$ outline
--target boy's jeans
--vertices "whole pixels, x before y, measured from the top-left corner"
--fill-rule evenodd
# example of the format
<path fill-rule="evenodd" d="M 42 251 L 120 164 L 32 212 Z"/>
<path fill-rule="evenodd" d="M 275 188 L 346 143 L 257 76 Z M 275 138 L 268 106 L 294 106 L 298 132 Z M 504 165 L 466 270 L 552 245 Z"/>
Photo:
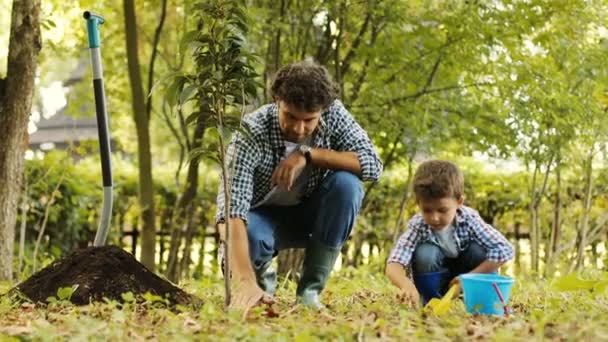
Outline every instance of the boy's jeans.
<path fill-rule="evenodd" d="M 359 210 L 364 193 L 361 182 L 357 176 L 349 172 L 337 170 L 324 179 L 318 189 L 308 198 L 303 202 L 294 206 L 266 206 L 253 209 L 248 214 L 247 218 L 248 222 L 247 229 L 250 255 L 254 268 L 259 268 L 272 259 L 280 250 L 290 248 L 305 248 L 311 238 L 329 247 L 339 248 L 344 244 L 350 234 Z"/>
<path fill-rule="evenodd" d="M 453 278 L 459 275 L 470 271 L 486 260 L 486 252 L 480 245 L 475 242 L 470 242 L 468 248 L 463 251 L 455 258 L 447 258 L 438 246 L 430 243 L 423 243 L 417 246 L 415 250 L 412 264 L 414 274 L 443 271 L 447 269 L 449 271 L 446 275 L 445 279 L 443 279 L 440 292 L 444 293 L 449 282 Z"/>

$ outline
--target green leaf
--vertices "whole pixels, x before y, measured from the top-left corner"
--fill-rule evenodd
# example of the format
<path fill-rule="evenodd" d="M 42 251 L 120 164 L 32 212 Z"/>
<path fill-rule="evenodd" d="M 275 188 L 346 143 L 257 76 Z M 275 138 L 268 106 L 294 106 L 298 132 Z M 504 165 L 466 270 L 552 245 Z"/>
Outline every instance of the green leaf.
<path fill-rule="evenodd" d="M 63 287 L 59 288 L 57 292 L 57 296 L 59 300 L 65 300 L 69 301 L 74 292 L 78 289 L 79 285 L 80 284 L 76 284 L 71 287 Z"/>
<path fill-rule="evenodd" d="M 197 86 L 194 84 L 190 84 L 182 90 L 179 100 L 179 105 L 181 106 L 187 102 L 195 91 L 197 90 Z"/>
<path fill-rule="evenodd" d="M 173 79 L 173 82 L 169 86 L 166 91 L 166 95 L 165 95 L 170 106 L 174 107 L 179 100 L 179 95 L 181 95 L 184 86 L 188 80 L 188 78 L 184 76 L 178 76 Z"/>
<path fill-rule="evenodd" d="M 131 291 L 121 294 L 121 298 L 126 302 L 130 303 L 135 301 L 135 297 L 133 293 Z"/>
<path fill-rule="evenodd" d="M 188 160 L 191 162 L 195 160 L 200 160 L 198 159 L 204 158 L 208 159 L 218 164 L 219 165 L 221 165 L 221 160 L 218 153 L 217 149 L 212 149 L 201 147 L 200 148 L 196 148 L 191 151 L 188 156 Z"/>
<path fill-rule="evenodd" d="M 180 41 L 179 48 L 179 50 L 182 55 L 185 54 L 186 49 L 193 43 L 196 42 L 198 37 L 200 33 L 201 32 L 197 30 L 193 30 L 186 33 L 185 33 Z"/>
<path fill-rule="evenodd" d="M 165 300 L 160 296 L 156 295 L 149 292 L 146 292 L 143 296 L 144 300 L 147 302 L 153 303 L 156 302 L 162 302 Z"/>

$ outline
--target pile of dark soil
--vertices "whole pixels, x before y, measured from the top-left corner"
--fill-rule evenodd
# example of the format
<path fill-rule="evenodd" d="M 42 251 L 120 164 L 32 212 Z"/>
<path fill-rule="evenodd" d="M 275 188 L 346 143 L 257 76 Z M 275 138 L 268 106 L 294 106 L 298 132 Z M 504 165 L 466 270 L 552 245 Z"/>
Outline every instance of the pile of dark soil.
<path fill-rule="evenodd" d="M 78 305 L 85 305 L 91 302 L 101 301 L 105 298 L 122 302 L 122 293 L 132 292 L 139 301 L 146 292 L 165 298 L 172 307 L 177 304 L 184 305 L 200 305 L 202 300 L 187 293 L 150 271 L 130 254 L 120 248 L 113 246 L 104 246 L 102 247 L 90 247 L 74 251 L 33 275 L 28 279 L 16 286 L 16 290 L 34 302 L 46 303 L 48 297 L 57 297 L 57 292 L 59 288 L 79 285 L 70 298 L 71 302 Z"/>

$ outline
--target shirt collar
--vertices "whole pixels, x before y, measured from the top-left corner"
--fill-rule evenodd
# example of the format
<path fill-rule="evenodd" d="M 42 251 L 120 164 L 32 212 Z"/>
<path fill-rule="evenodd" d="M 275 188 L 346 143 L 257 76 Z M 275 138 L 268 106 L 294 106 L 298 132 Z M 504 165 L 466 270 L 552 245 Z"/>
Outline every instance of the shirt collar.
<path fill-rule="evenodd" d="M 463 206 L 459 206 L 461 207 L 456 210 L 456 214 L 454 220 L 454 227 L 458 227 L 462 222 L 464 222 L 463 216 L 464 214 L 463 210 Z"/>

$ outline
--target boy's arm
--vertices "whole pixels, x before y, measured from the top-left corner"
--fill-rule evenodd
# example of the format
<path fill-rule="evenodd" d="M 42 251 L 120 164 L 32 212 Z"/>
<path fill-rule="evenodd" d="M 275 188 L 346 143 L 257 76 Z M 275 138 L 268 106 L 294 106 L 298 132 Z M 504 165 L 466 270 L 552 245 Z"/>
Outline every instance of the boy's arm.
<path fill-rule="evenodd" d="M 419 239 L 419 235 L 414 220 L 408 222 L 408 229 L 401 236 L 391 251 L 387 260 L 386 275 L 390 282 L 400 289 L 399 300 L 413 305 L 417 305 L 419 301 L 419 295 L 413 283 L 406 274 L 405 267 L 410 264 L 414 250 Z"/>
<path fill-rule="evenodd" d="M 417 306 L 419 302 L 419 294 L 415 286 L 406 273 L 405 267 L 398 263 L 391 262 L 387 264 L 386 271 L 386 275 L 390 282 L 400 289 L 399 300 L 408 304 L 412 305 Z"/>
<path fill-rule="evenodd" d="M 399 238 L 397 242 L 391 251 L 387 260 L 387 264 L 393 263 L 397 263 L 403 265 L 410 265 L 413 255 L 416 246 L 419 240 L 418 227 L 417 227 L 419 219 L 413 218 L 408 223 L 408 228 Z"/>
<path fill-rule="evenodd" d="M 486 251 L 486 260 L 472 271 L 472 273 L 490 273 L 496 271 L 500 266 L 514 257 L 514 250 L 512 245 L 506 238 L 506 237 L 493 227 L 485 222 L 479 215 L 477 212 L 473 211 L 469 216 L 468 223 L 471 229 L 474 241 L 480 244 Z"/>
<path fill-rule="evenodd" d="M 407 274 L 406 269 L 404 266 L 398 263 L 388 263 L 386 269 L 385 273 L 387 277 L 391 282 L 394 285 L 400 289 L 404 289 L 408 287 L 413 284 Z"/>

